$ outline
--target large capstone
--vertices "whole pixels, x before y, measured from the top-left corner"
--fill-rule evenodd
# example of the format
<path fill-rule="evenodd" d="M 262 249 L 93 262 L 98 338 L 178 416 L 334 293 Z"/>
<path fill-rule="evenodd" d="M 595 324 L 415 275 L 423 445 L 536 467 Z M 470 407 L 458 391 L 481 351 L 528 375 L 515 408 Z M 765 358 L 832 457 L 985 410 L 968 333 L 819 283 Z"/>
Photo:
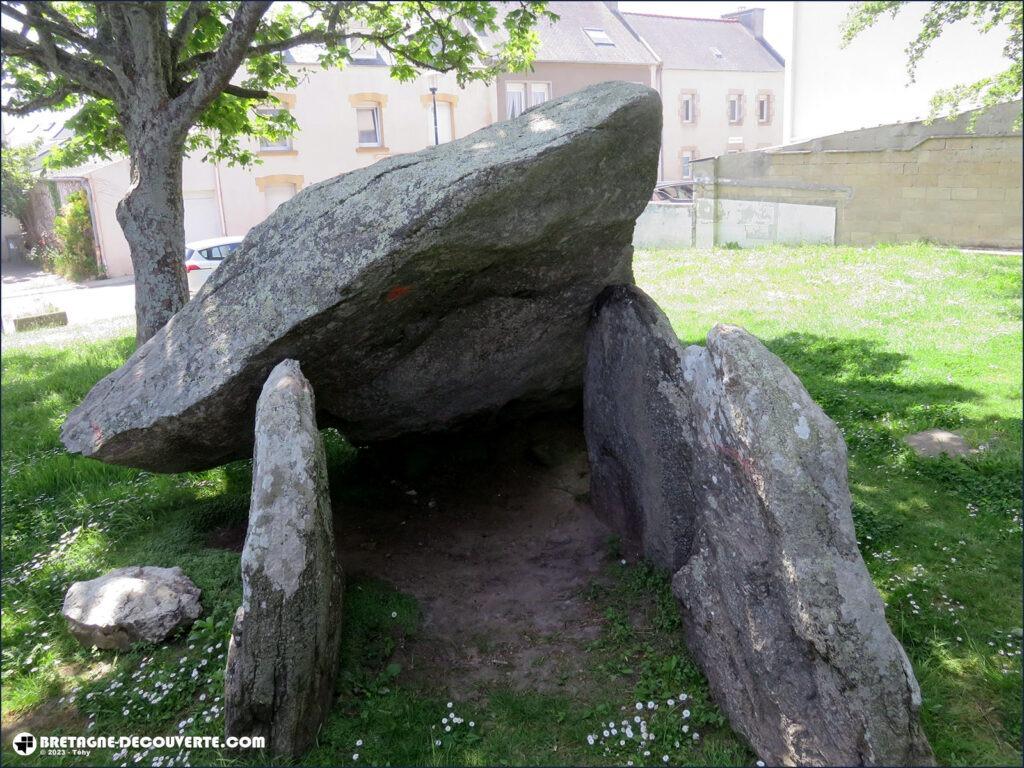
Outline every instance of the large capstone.
<path fill-rule="evenodd" d="M 136 643 L 159 643 L 179 630 L 189 627 L 201 613 L 200 591 L 179 567 L 129 566 L 113 570 L 95 579 L 73 583 L 67 591 L 62 610 L 70 631 L 84 646 L 108 649 L 125 649 Z"/>
<path fill-rule="evenodd" d="M 762 759 L 771 765 L 931 764 L 933 756 L 919 723 L 920 692 L 908 659 L 886 623 L 883 604 L 863 562 L 855 538 L 847 479 L 846 446 L 839 430 L 810 397 L 796 376 L 755 338 L 738 327 L 716 325 L 707 336 L 707 346 L 681 347 L 666 317 L 648 297 L 631 285 L 609 288 L 598 300 L 587 344 L 584 408 L 594 505 L 628 540 L 655 562 L 674 570 L 673 590 L 681 605 L 687 643 L 703 668 L 715 698 Z"/>
<path fill-rule="evenodd" d="M 482 420 L 510 405 L 515 412 L 571 405 L 580 395 L 585 329 L 593 299 L 607 284 L 631 282 L 632 232 L 655 184 L 661 129 L 661 103 L 656 91 L 633 83 L 607 82 L 578 91 L 448 144 L 391 158 L 306 188 L 251 231 L 190 302 L 118 370 L 99 382 L 63 425 L 62 440 L 69 450 L 105 461 L 161 471 L 198 470 L 250 455 L 254 405 L 269 371 L 284 358 L 300 360 L 326 418 L 356 442 L 380 441 L 407 434 L 441 431 L 477 416 Z"/>
<path fill-rule="evenodd" d="M 249 524 L 241 561 L 244 602 L 237 612 L 229 646 L 225 683 L 225 720 L 228 735 L 266 737 L 268 749 L 278 756 L 297 757 L 311 745 L 331 705 L 338 664 L 343 577 L 336 560 L 324 449 L 315 420 L 314 395 L 297 362 L 287 359 L 274 368 L 265 385 L 257 405 L 252 494 Z"/>

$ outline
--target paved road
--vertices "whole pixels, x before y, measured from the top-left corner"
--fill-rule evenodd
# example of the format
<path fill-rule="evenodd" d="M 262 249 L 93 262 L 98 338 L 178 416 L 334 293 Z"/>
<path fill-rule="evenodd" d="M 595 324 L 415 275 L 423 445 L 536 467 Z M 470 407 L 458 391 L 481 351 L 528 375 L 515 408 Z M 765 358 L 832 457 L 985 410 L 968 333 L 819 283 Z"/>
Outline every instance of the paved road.
<path fill-rule="evenodd" d="M 68 281 L 61 277 L 43 272 L 32 266 L 4 264 L 0 278 L 0 313 L 3 323 L 3 348 L 8 349 L 33 344 L 64 344 L 132 333 L 134 329 L 134 284 L 131 277 L 89 281 L 79 284 Z M 14 333 L 11 318 L 60 310 L 67 312 L 68 326 L 60 328 Z"/>

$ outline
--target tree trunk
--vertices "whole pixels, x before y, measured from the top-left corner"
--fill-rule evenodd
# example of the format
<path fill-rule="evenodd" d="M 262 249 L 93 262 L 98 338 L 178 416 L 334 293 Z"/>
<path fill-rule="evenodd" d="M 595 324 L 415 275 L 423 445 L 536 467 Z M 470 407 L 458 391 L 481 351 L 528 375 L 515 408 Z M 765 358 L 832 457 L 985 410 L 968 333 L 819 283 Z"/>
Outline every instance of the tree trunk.
<path fill-rule="evenodd" d="M 155 131 L 134 140 L 129 136 L 131 171 L 131 182 L 129 192 L 117 207 L 117 217 L 129 245 L 135 280 L 136 340 L 139 347 L 155 334 L 190 299 L 184 263 L 185 242 L 182 185 L 183 146 L 165 134 Z"/>

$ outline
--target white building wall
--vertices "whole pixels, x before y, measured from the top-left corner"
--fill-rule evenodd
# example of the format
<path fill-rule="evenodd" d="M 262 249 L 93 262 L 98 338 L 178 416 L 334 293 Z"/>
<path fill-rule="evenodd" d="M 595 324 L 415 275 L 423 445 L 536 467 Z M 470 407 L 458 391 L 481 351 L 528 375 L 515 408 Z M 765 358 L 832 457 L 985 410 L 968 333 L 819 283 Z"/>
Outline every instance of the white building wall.
<path fill-rule="evenodd" d="M 680 150 L 695 147 L 698 157 L 712 157 L 729 152 L 729 139 L 740 139 L 742 148 L 747 151 L 782 143 L 785 72 L 737 72 L 664 69 L 661 74 L 664 125 L 663 136 L 662 179 L 677 180 L 681 178 Z M 728 116 L 728 94 L 738 91 L 744 95 L 744 113 L 742 125 L 729 124 Z M 770 92 L 773 99 L 771 121 L 765 125 L 758 122 L 756 99 L 760 92 Z M 696 92 L 696 121 L 683 124 L 681 116 L 681 97 L 684 92 Z"/>
<path fill-rule="evenodd" d="M 970 83 L 1007 68 L 1008 62 L 1000 53 L 1009 33 L 997 28 L 983 35 L 968 22 L 960 22 L 947 28 L 919 63 L 914 84 L 908 84 L 905 49 L 921 28 L 921 19 L 931 3 L 911 3 L 893 19 L 886 14 L 861 34 L 846 48 L 842 48 L 840 27 L 853 3 L 847 2 L 794 2 L 793 7 L 793 47 L 787 66 L 791 78 L 785 135 L 787 143 L 859 128 L 914 120 L 928 116 L 931 96 L 938 90 L 962 83 Z"/>

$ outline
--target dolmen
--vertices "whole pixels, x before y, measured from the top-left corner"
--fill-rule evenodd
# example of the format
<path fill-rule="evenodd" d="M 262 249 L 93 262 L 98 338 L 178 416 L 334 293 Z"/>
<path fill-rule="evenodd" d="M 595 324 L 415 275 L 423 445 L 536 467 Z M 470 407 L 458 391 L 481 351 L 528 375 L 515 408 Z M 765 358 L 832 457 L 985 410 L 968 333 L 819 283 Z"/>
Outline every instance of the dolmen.
<path fill-rule="evenodd" d="M 243 602 L 233 627 L 225 686 L 227 732 L 267 736 L 272 754 L 293 759 L 311 744 L 331 704 L 341 620 L 341 566 L 336 562 L 319 426 L 334 426 L 356 445 L 439 432 L 583 403 L 594 509 L 646 559 L 671 572 L 688 645 L 708 678 L 715 699 L 762 760 L 771 764 L 844 765 L 926 764 L 934 761 L 919 721 L 920 693 L 907 656 L 885 622 L 883 603 L 856 548 L 842 435 L 785 365 L 750 334 L 729 325 L 712 328 L 706 346 L 682 347 L 661 310 L 633 284 L 631 241 L 635 220 L 647 205 L 657 176 L 662 107 L 655 91 L 635 83 L 611 82 L 585 88 L 443 146 L 391 158 L 306 188 L 253 229 L 192 300 L 120 368 L 98 383 L 62 427 L 67 449 L 107 462 L 165 472 L 203 469 L 251 455 L 254 459 L 250 525 L 242 558 Z"/>

